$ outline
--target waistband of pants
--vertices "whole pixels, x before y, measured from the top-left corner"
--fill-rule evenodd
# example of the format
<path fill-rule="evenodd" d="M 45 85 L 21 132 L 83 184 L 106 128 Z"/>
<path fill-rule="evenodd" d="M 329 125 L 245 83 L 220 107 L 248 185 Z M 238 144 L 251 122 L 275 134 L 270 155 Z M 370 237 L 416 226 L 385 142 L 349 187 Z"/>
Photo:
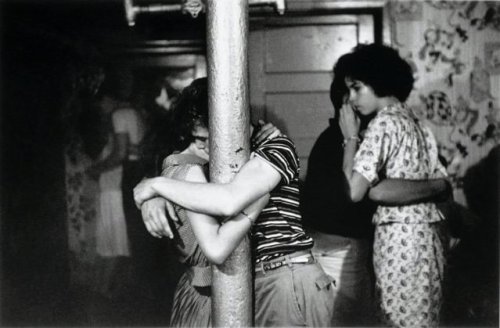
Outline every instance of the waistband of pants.
<path fill-rule="evenodd" d="M 268 271 L 271 271 L 280 268 L 284 266 L 292 267 L 293 265 L 300 264 L 311 264 L 315 263 L 315 260 L 310 249 L 305 251 L 299 251 L 277 258 L 266 261 L 262 261 L 256 264 L 255 268 L 255 272 L 258 273 L 260 272 L 264 274 Z"/>

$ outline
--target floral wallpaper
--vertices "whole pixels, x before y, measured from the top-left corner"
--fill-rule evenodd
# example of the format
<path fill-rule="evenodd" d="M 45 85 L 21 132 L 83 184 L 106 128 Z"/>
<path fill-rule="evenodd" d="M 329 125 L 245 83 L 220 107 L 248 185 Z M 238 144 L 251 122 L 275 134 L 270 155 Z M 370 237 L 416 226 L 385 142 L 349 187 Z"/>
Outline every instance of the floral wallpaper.
<path fill-rule="evenodd" d="M 415 88 L 408 102 L 420 117 L 426 120 L 433 130 L 438 141 L 441 153 L 448 165 L 448 171 L 454 182 L 456 200 L 463 205 L 467 205 L 461 191 L 462 179 L 468 168 L 483 159 L 493 147 L 500 143 L 500 1 L 440 1 L 434 0 L 418 1 L 398 0 L 388 2 L 391 27 L 391 42 L 410 63 L 414 69 L 416 80 Z"/>

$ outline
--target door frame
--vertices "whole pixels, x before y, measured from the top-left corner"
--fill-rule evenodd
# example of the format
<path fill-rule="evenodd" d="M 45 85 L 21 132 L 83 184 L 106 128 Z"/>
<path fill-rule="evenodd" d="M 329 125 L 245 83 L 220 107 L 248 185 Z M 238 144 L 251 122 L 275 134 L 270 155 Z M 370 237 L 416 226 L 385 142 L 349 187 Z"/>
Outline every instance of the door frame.
<path fill-rule="evenodd" d="M 306 16 L 340 14 L 371 14 L 376 13 L 380 14 L 380 22 L 375 21 L 375 28 L 380 28 L 381 39 L 374 41 L 388 45 L 392 45 L 392 37 L 390 6 L 390 0 L 285 0 L 286 7 L 284 16 Z M 276 17 L 276 13 L 272 8 L 264 6 L 250 7 L 250 29 L 252 29 L 252 23 L 257 22 L 262 19 Z"/>

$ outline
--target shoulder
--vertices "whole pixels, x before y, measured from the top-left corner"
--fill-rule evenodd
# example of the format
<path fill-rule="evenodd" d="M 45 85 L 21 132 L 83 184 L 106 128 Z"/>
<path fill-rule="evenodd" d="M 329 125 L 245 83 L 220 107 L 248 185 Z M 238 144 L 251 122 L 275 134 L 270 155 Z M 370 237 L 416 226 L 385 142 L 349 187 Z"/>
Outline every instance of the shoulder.
<path fill-rule="evenodd" d="M 124 107 L 118 107 L 120 108 L 116 108 L 113 112 L 113 116 L 115 117 L 119 117 L 131 115 L 131 111 L 132 113 L 134 110 L 130 108 Z"/>
<path fill-rule="evenodd" d="M 186 164 L 186 172 L 185 179 L 186 181 L 195 182 L 205 183 L 208 182 L 206 174 L 206 169 L 205 171 L 204 166 L 197 164 Z"/>
<path fill-rule="evenodd" d="M 299 160 L 294 144 L 287 136 L 281 136 L 270 140 L 268 140 L 259 145 L 255 151 L 255 155 L 265 161 L 280 173 L 285 183 L 289 183 L 293 179 L 297 177 L 300 169 Z"/>
<path fill-rule="evenodd" d="M 204 160 L 196 156 L 183 154 L 174 154 L 167 156 L 163 162 L 163 170 L 162 175 L 176 179 L 185 180 L 193 182 L 207 182 L 208 170 L 207 162 Z"/>
<path fill-rule="evenodd" d="M 383 131 L 385 132 L 396 131 L 400 125 L 401 126 L 406 119 L 404 114 L 397 111 L 393 109 L 385 109 L 377 113 L 377 114 L 368 125 L 368 130 L 376 131 L 378 132 Z"/>
<path fill-rule="evenodd" d="M 315 142 L 311 151 L 311 153 L 316 152 L 320 152 L 329 151 L 329 153 L 332 149 L 341 148 L 343 138 L 340 131 L 340 128 L 337 130 L 330 126 L 319 135 Z"/>
<path fill-rule="evenodd" d="M 112 115 L 112 119 L 114 126 L 120 130 L 124 130 L 132 120 L 135 120 L 135 117 L 133 115 L 133 110 L 132 110 L 125 108 L 118 108 L 113 111 Z"/>
<path fill-rule="evenodd" d="M 420 120 L 418 120 L 418 122 L 421 128 L 423 133 L 426 138 L 434 138 L 434 134 L 432 130 L 429 125 L 428 125 L 424 122 Z"/>
<path fill-rule="evenodd" d="M 121 107 L 114 110 L 112 116 L 113 114 L 113 118 L 130 120 L 131 119 L 136 119 L 138 118 L 138 114 L 136 110 L 131 107 Z"/>
<path fill-rule="evenodd" d="M 255 149 L 256 152 L 261 151 L 265 152 L 266 151 L 275 150 L 280 151 L 280 150 L 285 152 L 287 151 L 291 151 L 295 152 L 295 146 L 292 140 L 286 136 L 281 136 L 265 141 L 264 142 L 257 146 L 256 151 Z"/>
<path fill-rule="evenodd" d="M 260 156 L 269 161 L 274 162 L 278 160 L 282 162 L 287 162 L 294 165 L 298 165 L 298 157 L 295 146 L 292 140 L 285 136 L 281 136 L 273 139 L 264 141 L 263 143 L 259 145 L 255 151 L 256 154 Z M 294 163 L 297 162 L 297 164 Z"/>
<path fill-rule="evenodd" d="M 163 161 L 163 167 L 173 166 L 188 165 L 193 165 L 206 166 L 208 162 L 206 160 L 194 155 L 189 154 L 177 153 L 173 153 L 175 154 L 168 155 Z"/>

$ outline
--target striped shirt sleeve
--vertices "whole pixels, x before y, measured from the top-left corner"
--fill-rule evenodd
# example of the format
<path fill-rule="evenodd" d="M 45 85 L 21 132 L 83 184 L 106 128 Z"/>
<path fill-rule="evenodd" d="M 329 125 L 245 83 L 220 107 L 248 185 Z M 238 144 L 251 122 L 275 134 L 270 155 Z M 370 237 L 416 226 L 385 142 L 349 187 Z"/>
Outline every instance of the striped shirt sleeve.
<path fill-rule="evenodd" d="M 294 179 L 298 178 L 300 168 L 299 161 L 294 144 L 288 137 L 278 137 L 271 140 L 269 140 L 259 145 L 255 151 L 255 155 L 263 159 L 276 169 L 279 173 L 281 177 L 281 184 L 288 184 Z"/>

